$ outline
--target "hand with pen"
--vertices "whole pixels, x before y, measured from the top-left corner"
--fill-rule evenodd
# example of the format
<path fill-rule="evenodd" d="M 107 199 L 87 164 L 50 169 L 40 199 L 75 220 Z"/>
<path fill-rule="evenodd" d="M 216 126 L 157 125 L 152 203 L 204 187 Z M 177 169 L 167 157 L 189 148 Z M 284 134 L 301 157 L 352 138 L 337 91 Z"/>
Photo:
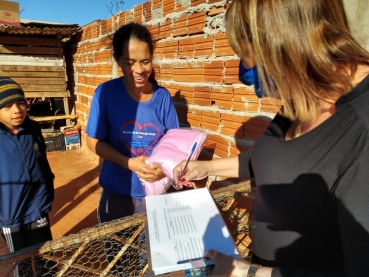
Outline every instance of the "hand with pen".
<path fill-rule="evenodd" d="M 201 161 L 194 161 L 184 160 L 178 165 L 174 168 L 173 173 L 174 181 L 177 186 L 177 189 L 180 189 L 184 187 L 182 186 L 195 187 L 195 183 L 190 181 L 193 180 L 200 180 L 208 176 L 209 171 L 208 164 L 207 162 Z"/>
<path fill-rule="evenodd" d="M 183 161 L 174 168 L 173 173 L 174 180 L 178 187 L 181 188 L 184 186 L 194 186 L 193 180 L 199 180 L 203 179 L 208 176 L 215 176 L 217 175 L 231 177 L 238 177 L 238 159 L 237 155 L 232 157 L 224 158 L 202 161 L 189 161 L 186 168 L 186 161 Z"/>

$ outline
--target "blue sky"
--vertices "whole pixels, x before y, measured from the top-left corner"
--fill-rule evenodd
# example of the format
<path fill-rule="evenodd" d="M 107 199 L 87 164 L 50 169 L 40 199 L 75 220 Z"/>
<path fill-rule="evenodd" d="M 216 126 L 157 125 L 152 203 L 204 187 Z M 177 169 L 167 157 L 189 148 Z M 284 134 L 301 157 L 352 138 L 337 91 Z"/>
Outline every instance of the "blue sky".
<path fill-rule="evenodd" d="M 128 0 L 122 1 L 100 0 L 11 0 L 19 3 L 20 15 L 21 19 L 35 20 L 71 24 L 77 24 L 83 26 L 95 20 L 102 19 L 106 19 L 112 16 L 111 11 L 115 14 L 120 11 L 131 9 L 136 5 L 146 2 L 148 0 Z"/>

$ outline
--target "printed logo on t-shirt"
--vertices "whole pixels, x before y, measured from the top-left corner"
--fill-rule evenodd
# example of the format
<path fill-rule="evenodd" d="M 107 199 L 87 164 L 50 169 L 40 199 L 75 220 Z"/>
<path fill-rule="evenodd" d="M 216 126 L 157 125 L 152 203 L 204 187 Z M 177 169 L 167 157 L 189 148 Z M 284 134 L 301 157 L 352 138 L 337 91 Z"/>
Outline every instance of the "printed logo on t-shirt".
<path fill-rule="evenodd" d="M 122 124 L 121 129 L 121 138 L 123 142 L 130 152 L 135 156 L 147 155 L 149 152 L 152 146 L 158 142 L 160 135 L 160 130 L 158 126 L 154 123 L 150 123 L 141 124 L 133 120 L 134 121 L 128 121 Z"/>

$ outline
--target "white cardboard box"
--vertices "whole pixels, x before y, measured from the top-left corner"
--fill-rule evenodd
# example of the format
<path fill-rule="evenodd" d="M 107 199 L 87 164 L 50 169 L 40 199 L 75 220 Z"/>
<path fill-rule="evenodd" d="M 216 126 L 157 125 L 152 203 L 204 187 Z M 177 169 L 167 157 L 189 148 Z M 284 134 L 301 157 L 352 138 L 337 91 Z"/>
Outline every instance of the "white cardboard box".
<path fill-rule="evenodd" d="M 20 24 L 19 3 L 15 2 L 14 2 L 2 0 L 0 2 L 0 24 L 16 26 L 20 26 Z"/>
<path fill-rule="evenodd" d="M 66 150 L 80 149 L 81 145 L 80 138 L 80 128 L 77 126 L 65 126 L 60 128 L 64 135 Z"/>

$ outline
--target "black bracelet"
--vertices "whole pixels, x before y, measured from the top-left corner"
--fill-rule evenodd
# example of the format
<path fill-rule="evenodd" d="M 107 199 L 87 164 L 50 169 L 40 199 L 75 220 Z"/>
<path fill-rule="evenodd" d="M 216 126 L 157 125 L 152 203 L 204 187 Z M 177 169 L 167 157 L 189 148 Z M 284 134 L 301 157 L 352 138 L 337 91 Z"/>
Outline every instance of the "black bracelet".
<path fill-rule="evenodd" d="M 256 264 L 251 264 L 248 270 L 247 277 L 255 277 L 257 271 L 261 266 L 262 265 Z"/>

